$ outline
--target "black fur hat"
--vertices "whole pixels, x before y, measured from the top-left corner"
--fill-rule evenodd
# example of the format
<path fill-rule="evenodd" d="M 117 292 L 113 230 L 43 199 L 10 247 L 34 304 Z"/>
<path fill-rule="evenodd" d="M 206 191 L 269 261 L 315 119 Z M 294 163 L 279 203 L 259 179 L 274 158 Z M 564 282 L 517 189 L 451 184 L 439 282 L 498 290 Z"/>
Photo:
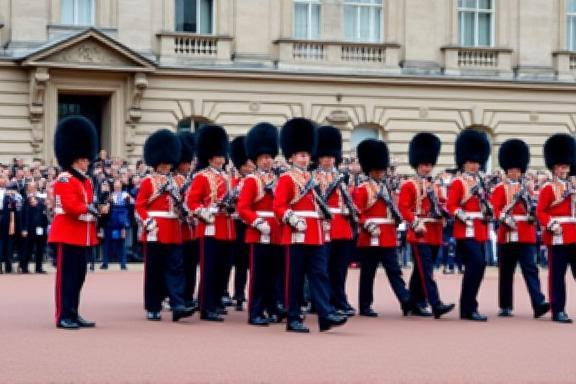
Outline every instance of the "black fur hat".
<path fill-rule="evenodd" d="M 176 133 L 181 143 L 181 150 L 180 163 L 190 163 L 194 158 L 196 149 L 195 134 L 189 131 L 183 131 Z"/>
<path fill-rule="evenodd" d="M 478 162 L 483 169 L 490 155 L 490 143 L 485 133 L 483 132 L 471 129 L 465 129 L 460 133 L 456 139 L 455 148 L 455 158 L 457 166 L 460 170 L 462 168 L 465 162 L 469 161 L 474 162 Z"/>
<path fill-rule="evenodd" d="M 546 167 L 551 170 L 553 169 L 554 165 L 562 164 L 575 165 L 576 155 L 576 141 L 570 134 L 559 133 L 553 135 L 546 140 L 543 149 Z"/>
<path fill-rule="evenodd" d="M 164 163 L 173 165 L 174 166 L 180 162 L 182 144 L 178 137 L 171 131 L 167 129 L 161 129 L 156 131 L 146 139 L 144 146 L 144 159 L 146 164 L 154 168 L 160 164 Z"/>
<path fill-rule="evenodd" d="M 286 159 L 289 159 L 294 153 L 301 152 L 308 152 L 311 156 L 316 152 L 317 144 L 317 131 L 316 124 L 309 119 L 301 118 L 294 118 L 287 121 L 283 126 L 280 133 L 280 141 L 283 154 Z"/>
<path fill-rule="evenodd" d="M 222 126 L 214 124 L 207 124 L 199 128 L 196 134 L 197 154 L 198 162 L 204 166 L 208 164 L 208 160 L 215 156 L 222 156 L 228 159 L 230 149 L 230 145 L 227 133 Z"/>
<path fill-rule="evenodd" d="M 83 116 L 70 116 L 61 120 L 58 124 L 56 128 L 54 140 L 54 149 L 57 160 L 60 166 L 64 169 L 69 169 L 73 162 L 78 159 L 86 158 L 93 162 L 96 158 L 98 141 L 96 130 L 92 122 Z"/>
<path fill-rule="evenodd" d="M 437 136 L 431 133 L 422 132 L 415 135 L 410 142 L 409 147 L 409 162 L 412 167 L 416 169 L 419 164 L 429 164 L 436 165 L 441 147 L 441 141 Z"/>
<path fill-rule="evenodd" d="M 359 143 L 357 150 L 357 156 L 363 172 L 366 174 L 373 170 L 384 170 L 388 168 L 390 164 L 388 147 L 384 141 L 373 139 L 366 139 Z"/>
<path fill-rule="evenodd" d="M 245 143 L 245 136 L 238 136 L 231 141 L 230 146 L 230 156 L 235 168 L 238 169 L 243 165 L 249 160 L 246 154 Z"/>
<path fill-rule="evenodd" d="M 528 145 L 523 141 L 519 139 L 511 139 L 504 142 L 500 147 L 498 154 L 498 160 L 501 168 L 506 171 L 512 168 L 517 168 L 521 169 L 522 173 L 526 172 L 530 159 L 530 153 Z"/>
<path fill-rule="evenodd" d="M 265 154 L 269 154 L 273 159 L 277 156 L 279 151 L 278 146 L 278 130 L 274 125 L 264 122 L 255 125 L 251 128 L 246 137 L 245 142 L 246 153 L 248 158 L 255 162 L 258 156 Z"/>
<path fill-rule="evenodd" d="M 342 136 L 340 130 L 332 126 L 322 126 L 318 128 L 318 143 L 316 153 L 314 157 L 317 159 L 324 156 L 328 156 L 335 157 L 337 165 L 341 163 L 342 159 Z"/>

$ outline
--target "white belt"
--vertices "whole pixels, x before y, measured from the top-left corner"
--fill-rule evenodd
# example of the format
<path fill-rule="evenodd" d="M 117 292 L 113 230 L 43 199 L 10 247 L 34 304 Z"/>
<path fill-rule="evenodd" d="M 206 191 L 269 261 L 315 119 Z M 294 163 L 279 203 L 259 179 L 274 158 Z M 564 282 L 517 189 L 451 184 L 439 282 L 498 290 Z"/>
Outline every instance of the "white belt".
<path fill-rule="evenodd" d="M 319 219 L 319 216 L 318 212 L 314 211 L 292 211 L 298 216 L 304 218 L 312 218 Z"/>
<path fill-rule="evenodd" d="M 417 217 L 417 221 L 418 220 L 423 223 L 440 223 L 441 221 L 441 219 L 432 218 L 428 217 Z"/>
<path fill-rule="evenodd" d="M 347 215 L 348 215 L 348 211 L 347 210 L 343 210 L 340 208 L 329 207 L 328 209 L 330 213 L 334 214 Z"/>
<path fill-rule="evenodd" d="M 530 216 L 526 215 L 512 215 L 512 219 L 517 222 L 524 222 L 529 221 L 531 220 Z"/>
<path fill-rule="evenodd" d="M 177 219 L 178 217 L 175 213 L 167 211 L 149 211 L 148 214 L 149 217 L 161 218 L 172 219 Z"/>
<path fill-rule="evenodd" d="M 390 218 L 378 217 L 374 217 L 366 220 L 366 222 L 368 222 L 376 224 L 396 224 L 395 220 Z"/>
<path fill-rule="evenodd" d="M 473 219 L 484 219 L 484 215 L 480 212 L 472 212 L 464 211 L 464 213 L 468 218 Z"/>
<path fill-rule="evenodd" d="M 95 216 L 90 213 L 86 213 L 78 216 L 77 219 L 84 222 L 96 222 L 97 220 Z M 63 215 L 67 213 L 60 207 L 55 207 L 54 210 L 54 214 L 57 215 Z"/>
<path fill-rule="evenodd" d="M 273 218 L 275 217 L 273 212 L 271 211 L 256 211 L 257 216 L 263 218 Z"/>
<path fill-rule="evenodd" d="M 562 217 L 552 217 L 552 220 L 557 222 L 561 224 L 570 223 L 576 223 L 576 217 L 564 216 Z"/>

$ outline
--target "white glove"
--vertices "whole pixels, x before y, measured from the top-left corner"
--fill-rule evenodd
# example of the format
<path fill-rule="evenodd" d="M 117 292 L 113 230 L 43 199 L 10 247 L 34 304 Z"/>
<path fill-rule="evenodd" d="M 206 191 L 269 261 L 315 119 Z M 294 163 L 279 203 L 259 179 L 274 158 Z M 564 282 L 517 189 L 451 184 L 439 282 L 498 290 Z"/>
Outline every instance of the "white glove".
<path fill-rule="evenodd" d="M 417 235 L 423 235 L 427 232 L 425 224 L 422 220 L 417 219 L 413 222 L 412 227 L 412 228 Z"/>
<path fill-rule="evenodd" d="M 143 224 L 144 224 L 144 229 L 148 232 L 152 232 L 156 230 L 157 230 L 158 227 L 156 222 L 153 218 L 149 218 L 145 220 Z"/>
<path fill-rule="evenodd" d="M 285 221 L 294 229 L 299 232 L 304 232 L 307 228 L 307 226 L 306 221 L 302 218 L 298 216 L 291 211 L 289 211 L 286 216 L 286 217 Z"/>
<path fill-rule="evenodd" d="M 213 224 L 215 219 L 214 214 L 207 208 L 199 208 L 194 211 L 194 215 L 207 224 Z"/>
<path fill-rule="evenodd" d="M 376 237 L 380 235 L 380 229 L 379 225 L 369 221 L 366 221 L 364 225 L 364 229 L 372 235 L 370 236 Z"/>
<path fill-rule="evenodd" d="M 561 235 L 562 233 L 562 226 L 556 221 L 551 221 L 549 224 L 547 229 L 553 233 L 555 235 Z"/>
<path fill-rule="evenodd" d="M 466 214 L 463 210 L 460 209 L 456 211 L 455 217 L 459 220 L 467 224 L 468 226 L 468 224 L 471 220 Z"/>
<path fill-rule="evenodd" d="M 516 223 L 511 215 L 505 215 L 501 218 L 501 222 L 510 228 L 515 230 L 517 227 Z"/>
<path fill-rule="evenodd" d="M 270 235 L 271 231 L 270 225 L 269 225 L 267 221 L 261 218 L 257 218 L 252 224 L 252 226 L 258 230 L 261 234 L 266 236 Z"/>

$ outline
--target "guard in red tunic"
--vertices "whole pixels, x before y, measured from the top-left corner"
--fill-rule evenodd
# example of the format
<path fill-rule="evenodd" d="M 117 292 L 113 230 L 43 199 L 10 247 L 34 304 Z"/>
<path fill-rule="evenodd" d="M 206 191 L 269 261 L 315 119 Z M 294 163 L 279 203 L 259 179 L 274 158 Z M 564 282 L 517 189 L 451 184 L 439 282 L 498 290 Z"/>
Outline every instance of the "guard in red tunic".
<path fill-rule="evenodd" d="M 527 145 L 524 141 L 517 139 L 509 139 L 500 146 L 498 157 L 500 166 L 506 173 L 506 179 L 497 185 L 492 193 L 491 200 L 494 210 L 494 214 L 498 219 L 500 223 L 498 230 L 499 279 L 499 317 L 507 317 L 512 316 L 513 302 L 513 281 L 516 268 L 519 263 L 530 296 L 535 318 L 540 317 L 549 311 L 550 307 L 541 291 L 536 262 L 536 231 L 535 204 L 532 199 L 531 188 L 521 179 L 526 171 L 530 160 L 530 153 Z"/>
<path fill-rule="evenodd" d="M 576 193 L 568 178 L 570 171 L 570 167 L 575 165 L 576 153 L 576 143 L 571 135 L 565 134 L 555 134 L 544 143 L 544 155 L 546 165 L 553 174 L 553 180 L 545 185 L 540 192 L 536 212 L 537 218 L 543 230 L 543 242 L 548 248 L 549 267 L 548 276 L 549 299 L 551 306 L 553 321 L 561 323 L 572 323 L 572 319 L 565 312 L 566 293 L 565 278 L 568 265 L 570 263 L 573 270 L 576 266 Z"/>
<path fill-rule="evenodd" d="M 389 154 L 387 146 L 382 140 L 367 139 L 358 144 L 357 151 L 358 157 L 362 170 L 368 177 L 355 189 L 354 200 L 359 210 L 359 221 L 361 228 L 357 242 L 357 249 L 360 255 L 361 264 L 359 290 L 359 312 L 361 316 L 377 317 L 378 313 L 372 309 L 373 297 L 373 286 L 377 268 L 382 263 L 390 284 L 401 306 L 404 316 L 410 312 L 410 294 L 402 277 L 402 273 L 396 253 L 397 239 L 396 227 L 403 220 L 394 203 L 394 197 L 385 182 L 386 173 L 389 166 Z"/>
<path fill-rule="evenodd" d="M 181 150 L 181 143 L 177 136 L 167 129 L 161 129 L 149 136 L 144 145 L 144 159 L 147 165 L 153 167 L 153 172 L 142 180 L 135 202 L 135 213 L 141 225 L 141 239 L 143 243 L 144 263 L 144 303 L 147 319 L 153 321 L 161 321 L 161 305 L 164 298 L 168 294 L 172 311 L 172 321 L 193 315 L 194 309 L 185 306 L 184 293 L 185 279 L 183 270 L 182 251 L 182 230 L 179 218 L 179 212 L 182 203 L 179 188 L 171 173 L 172 167 L 176 166 L 180 160 Z"/>
<path fill-rule="evenodd" d="M 49 243 L 53 244 L 56 251 L 56 287 L 55 291 L 56 307 L 55 321 L 58 328 L 67 329 L 77 329 L 81 327 L 94 327 L 95 323 L 83 319 L 78 312 L 81 290 L 85 280 L 88 256 L 93 246 L 97 245 L 96 226 L 98 214 L 107 212 L 108 206 L 97 207 L 93 204 L 94 196 L 93 188 L 90 178 L 86 175 L 90 162 L 96 158 L 97 135 L 94 125 L 84 117 L 73 116 L 63 119 L 57 126 L 54 141 L 54 150 L 59 164 L 64 170 L 57 178 L 54 184 L 54 217 L 48 238 Z"/>
<path fill-rule="evenodd" d="M 280 176 L 275 192 L 273 207 L 276 218 L 282 222 L 281 236 L 282 242 L 286 247 L 286 304 L 288 312 L 287 331 L 306 333 L 310 331 L 301 321 L 300 300 L 305 276 L 308 277 L 312 301 L 317 310 L 320 330 L 327 331 L 333 326 L 344 324 L 348 318 L 337 314 L 330 302 L 330 283 L 327 271 L 327 256 L 323 247 L 324 236 L 318 204 L 322 203 L 314 190 L 316 183 L 308 169 L 312 154 L 316 151 L 317 141 L 317 128 L 312 121 L 302 118 L 295 118 L 290 120 L 282 127 L 280 140 L 283 154 L 291 164 L 291 168 Z"/>
<path fill-rule="evenodd" d="M 201 312 L 201 319 L 208 321 L 223 321 L 221 315 L 226 313 L 221 300 L 227 261 L 231 258 L 230 254 L 235 237 L 235 229 L 233 217 L 233 199 L 230 179 L 223 168 L 228 158 L 230 148 L 227 132 L 219 125 L 204 125 L 196 132 L 198 170 L 189 189 L 185 204 L 187 210 L 199 220 L 195 230 L 200 244 L 200 272 L 199 305 Z"/>
<path fill-rule="evenodd" d="M 196 219 L 187 213 L 186 209 L 179 209 L 181 221 L 182 239 L 183 268 L 185 279 L 185 285 L 183 294 L 186 307 L 198 308 L 198 304 L 194 297 L 196 289 L 196 280 L 199 257 L 198 243 L 195 233 L 195 225 Z M 195 153 L 195 137 L 194 133 L 187 131 L 182 131 L 177 135 L 181 143 L 181 154 L 180 161 L 175 171 L 174 178 L 180 194 L 181 198 L 184 198 L 191 184 L 193 176 L 192 169 Z"/>
<path fill-rule="evenodd" d="M 431 315 L 427 308 L 422 308 L 415 298 L 423 297 L 431 305 L 433 315 L 437 319 L 454 308 L 455 304 L 444 304 L 440 298 L 437 285 L 433 278 L 434 264 L 443 241 L 442 236 L 445 208 L 441 205 L 439 191 L 430 174 L 436 164 L 441 147 L 441 142 L 436 135 L 429 133 L 419 133 L 413 137 L 409 145 L 409 164 L 416 170 L 416 175 L 403 183 L 400 190 L 398 207 L 401 214 L 409 226 L 407 240 L 411 246 L 414 262 L 414 266 L 409 285 L 412 299 L 412 314 L 423 316 Z"/>
<path fill-rule="evenodd" d="M 283 251 L 281 244 L 281 235 L 279 222 L 275 218 L 273 212 L 273 201 L 277 178 L 272 169 L 274 159 L 278 154 L 278 132 L 276 127 L 267 123 L 259 123 L 250 129 L 245 140 L 246 156 L 256 164 L 255 172 L 247 176 L 243 181 L 238 200 L 237 209 L 239 216 L 247 224 L 245 234 L 242 241 L 249 245 L 250 265 L 250 278 L 248 306 L 249 315 L 248 320 L 249 324 L 260 326 L 266 326 L 270 323 L 280 321 L 283 315 L 278 311 L 277 302 L 280 298 L 276 296 L 276 282 L 282 269 Z"/>
<path fill-rule="evenodd" d="M 487 317 L 478 312 L 477 294 L 484 275 L 486 265 L 485 252 L 486 243 L 488 239 L 488 225 L 493 216 L 492 208 L 484 184 L 480 170 L 484 168 L 490 154 L 490 144 L 485 133 L 467 128 L 459 134 L 456 140 L 455 158 L 458 168 L 462 171 L 461 175 L 453 180 L 448 190 L 447 209 L 454 218 L 454 237 L 457 243 L 456 250 L 465 266 L 460 301 L 460 318 L 475 321 L 487 321 Z"/>
<path fill-rule="evenodd" d="M 353 234 L 352 224 L 357 225 L 358 211 L 354 204 L 347 188 L 347 175 L 339 172 L 338 167 L 342 160 L 342 138 L 340 130 L 332 126 L 323 126 L 318 129 L 318 146 L 315 157 L 318 167 L 313 173 L 317 184 L 317 192 L 325 201 L 332 216 L 330 220 L 323 220 L 325 247 L 328 256 L 328 270 L 331 286 L 331 303 L 340 314 L 351 316 L 355 315 L 355 310 L 349 303 L 346 295 L 345 286 L 349 262 L 353 247 Z"/>

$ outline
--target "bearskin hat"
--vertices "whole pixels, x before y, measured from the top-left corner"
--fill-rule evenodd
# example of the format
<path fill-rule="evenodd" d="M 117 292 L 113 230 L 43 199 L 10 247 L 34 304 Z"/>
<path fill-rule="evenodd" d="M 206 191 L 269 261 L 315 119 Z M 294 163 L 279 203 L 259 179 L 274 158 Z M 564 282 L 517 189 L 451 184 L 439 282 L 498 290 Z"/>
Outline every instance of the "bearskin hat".
<path fill-rule="evenodd" d="M 460 170 L 463 166 L 466 161 L 474 162 L 478 162 L 483 169 L 490 155 L 490 143 L 485 133 L 483 132 L 471 129 L 465 129 L 460 133 L 456 139 L 455 147 L 455 156 L 456 164 Z"/>
<path fill-rule="evenodd" d="M 517 168 L 521 169 L 522 173 L 526 172 L 530 159 L 530 153 L 528 145 L 523 141 L 519 139 L 511 139 L 504 142 L 500 147 L 498 154 L 498 160 L 501 168 L 506 171 L 512 168 Z"/>
<path fill-rule="evenodd" d="M 280 133 L 280 142 L 283 154 L 286 159 L 288 159 L 294 154 L 298 152 L 308 152 L 311 156 L 316 152 L 317 144 L 317 131 L 316 124 L 309 119 L 301 118 L 294 118 L 287 121 L 283 126 Z"/>
<path fill-rule="evenodd" d="M 233 164 L 237 170 L 243 165 L 249 160 L 246 154 L 245 143 L 245 136 L 238 136 L 231 141 L 230 146 L 230 156 Z"/>
<path fill-rule="evenodd" d="M 546 140 L 543 149 L 546 167 L 552 170 L 555 165 L 562 164 L 575 165 L 576 153 L 576 141 L 570 134 L 559 133 L 553 135 Z"/>
<path fill-rule="evenodd" d="M 204 166 L 208 165 L 208 160 L 216 156 L 222 156 L 228 158 L 230 150 L 230 145 L 227 133 L 222 126 L 214 124 L 207 124 L 199 128 L 196 134 L 197 154 L 198 162 Z"/>
<path fill-rule="evenodd" d="M 180 162 L 182 145 L 180 139 L 171 131 L 167 129 L 161 129 L 156 131 L 146 139 L 144 146 L 144 160 L 148 166 L 155 167 L 163 163 L 175 166 Z"/>
<path fill-rule="evenodd" d="M 410 142 L 409 147 L 409 162 L 412 167 L 416 169 L 419 164 L 429 164 L 436 165 L 441 147 L 441 141 L 437 136 L 431 133 L 422 132 L 415 135 Z"/>
<path fill-rule="evenodd" d="M 373 139 L 366 139 L 359 143 L 357 150 L 357 156 L 363 172 L 366 174 L 373 170 L 384 170 L 388 168 L 390 163 L 388 147 L 384 141 Z"/>
<path fill-rule="evenodd" d="M 190 163 L 194 158 L 196 150 L 195 134 L 189 131 L 183 131 L 176 133 L 181 143 L 181 150 L 180 163 Z"/>
<path fill-rule="evenodd" d="M 83 116 L 70 116 L 61 120 L 58 124 L 56 128 L 54 140 L 54 149 L 57 160 L 60 166 L 65 169 L 69 168 L 75 160 L 85 158 L 94 161 L 96 157 L 98 141 L 96 130 L 93 123 Z"/>
<path fill-rule="evenodd" d="M 340 164 L 342 160 L 342 136 L 340 130 L 333 126 L 322 126 L 318 128 L 318 141 L 315 159 L 325 156 L 330 156 L 336 158 L 336 164 Z"/>
<path fill-rule="evenodd" d="M 255 125 L 251 128 L 246 137 L 245 142 L 246 153 L 248 158 L 255 162 L 258 156 L 264 154 L 268 154 L 274 159 L 278 154 L 278 130 L 274 125 L 264 122 Z"/>

